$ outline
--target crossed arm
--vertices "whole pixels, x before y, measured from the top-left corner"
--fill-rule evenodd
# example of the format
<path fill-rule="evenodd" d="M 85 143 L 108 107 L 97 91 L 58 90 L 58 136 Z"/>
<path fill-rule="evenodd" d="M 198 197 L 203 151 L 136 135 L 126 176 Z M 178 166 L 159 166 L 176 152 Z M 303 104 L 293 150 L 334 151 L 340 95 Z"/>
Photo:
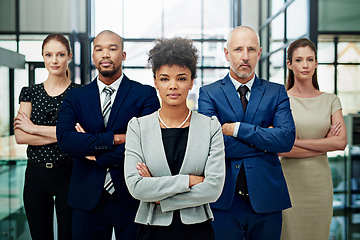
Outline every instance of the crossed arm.
<path fill-rule="evenodd" d="M 119 145 L 125 143 L 126 135 L 127 134 L 114 134 L 114 145 Z M 77 132 L 82 133 L 86 133 L 85 131 L 79 123 L 76 123 L 75 128 Z M 96 161 L 96 157 L 94 156 L 86 156 L 87 159 L 92 161 Z"/>
<path fill-rule="evenodd" d="M 218 122 L 215 130 L 213 128 L 213 134 L 211 139 L 209 153 L 206 154 L 207 158 L 205 167 L 202 176 L 197 176 L 189 174 L 166 175 L 152 176 L 145 163 L 145 156 L 141 146 L 142 144 L 140 131 L 137 122 L 133 119 L 129 124 L 127 133 L 125 157 L 125 180 L 130 193 L 137 199 L 146 202 L 155 202 L 160 203 L 163 212 L 186 208 L 199 206 L 207 203 L 214 202 L 220 196 L 222 188 L 224 182 L 225 168 L 222 132 Z M 156 162 L 150 167 L 159 167 Z"/>
<path fill-rule="evenodd" d="M 346 126 L 343 118 L 342 111 L 338 109 L 331 117 L 332 126 L 330 128 L 327 134 L 324 138 L 316 139 L 296 139 L 293 147 L 291 151 L 287 153 L 280 153 L 279 156 L 284 157 L 298 158 L 309 157 L 320 155 L 330 151 L 340 150 L 344 150 L 346 146 L 347 142 Z"/>
<path fill-rule="evenodd" d="M 33 123 L 30 119 L 31 114 L 32 110 L 31 102 L 20 102 L 20 107 L 16 117 L 14 119 L 14 124 L 13 124 L 15 135 L 16 142 L 19 144 L 25 144 L 37 146 L 45 145 L 57 142 L 56 133 L 56 126 L 49 126 L 37 125 Z"/>

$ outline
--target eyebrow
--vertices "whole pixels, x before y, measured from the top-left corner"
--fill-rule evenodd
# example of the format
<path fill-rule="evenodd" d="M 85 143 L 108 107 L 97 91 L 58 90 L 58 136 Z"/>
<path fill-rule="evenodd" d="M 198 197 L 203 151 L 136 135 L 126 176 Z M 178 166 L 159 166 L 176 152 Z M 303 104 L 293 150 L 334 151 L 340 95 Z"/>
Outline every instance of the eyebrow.
<path fill-rule="evenodd" d="M 63 51 L 58 51 L 54 53 L 66 53 L 68 51 L 65 50 Z M 44 55 L 46 53 L 53 53 L 52 51 L 44 51 Z"/>
<path fill-rule="evenodd" d="M 110 44 L 106 46 L 110 47 L 118 47 L 118 45 L 116 44 Z M 94 48 L 98 47 L 102 47 L 102 45 L 100 44 L 98 44 L 94 46 Z"/>
<path fill-rule="evenodd" d="M 177 76 L 187 76 L 187 74 L 185 73 L 181 73 L 179 74 L 175 75 Z M 164 74 L 160 74 L 159 76 L 170 76 L 168 74 L 162 73 Z"/>

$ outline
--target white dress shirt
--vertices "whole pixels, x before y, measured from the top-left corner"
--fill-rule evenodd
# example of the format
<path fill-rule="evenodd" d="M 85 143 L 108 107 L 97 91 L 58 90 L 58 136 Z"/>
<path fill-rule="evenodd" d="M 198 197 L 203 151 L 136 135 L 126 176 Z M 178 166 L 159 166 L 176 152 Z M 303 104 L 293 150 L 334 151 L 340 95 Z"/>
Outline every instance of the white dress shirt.
<path fill-rule="evenodd" d="M 246 94 L 245 96 L 248 101 L 249 101 L 252 87 L 255 79 L 255 74 L 251 80 L 244 84 L 242 84 L 233 78 L 232 78 L 230 74 L 229 75 L 229 76 L 231 80 L 234 85 L 235 89 L 237 90 L 240 86 L 245 85 L 247 86 L 249 90 Z M 237 137 L 237 134 L 240 126 L 240 122 L 236 122 L 235 125 L 234 131 L 233 133 L 233 137 Z M 240 94 L 238 91 L 238 95 L 240 99 Z"/>
<path fill-rule="evenodd" d="M 116 93 L 120 85 L 123 78 L 123 73 L 118 79 L 111 84 L 109 85 L 104 84 L 104 83 L 99 80 L 99 77 L 97 77 L 97 82 L 99 91 L 101 107 L 101 110 L 103 110 L 103 106 L 105 99 L 106 93 L 104 92 L 103 91 L 105 87 L 110 86 L 115 90 L 113 94 L 111 96 L 111 105 L 113 104 L 116 96 Z"/>

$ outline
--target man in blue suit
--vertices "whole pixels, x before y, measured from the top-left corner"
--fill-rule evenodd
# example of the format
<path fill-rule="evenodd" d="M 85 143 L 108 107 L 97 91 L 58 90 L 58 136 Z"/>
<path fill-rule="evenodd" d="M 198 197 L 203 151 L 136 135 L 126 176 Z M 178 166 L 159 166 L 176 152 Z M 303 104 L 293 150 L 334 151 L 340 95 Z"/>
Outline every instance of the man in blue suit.
<path fill-rule="evenodd" d="M 119 35 L 107 30 L 100 33 L 94 40 L 93 61 L 99 72 L 99 76 L 89 84 L 80 88 L 69 91 L 61 107 L 57 127 L 57 137 L 59 145 L 62 151 L 75 156 L 73 169 L 69 192 L 68 204 L 73 208 L 72 228 L 73 232 L 73 239 L 92 239 L 96 240 L 111 239 L 113 228 L 117 239 L 135 239 L 137 231 L 137 226 L 134 222 L 138 202 L 131 197 L 125 185 L 123 169 L 125 136 L 128 122 L 131 118 L 143 116 L 152 113 L 160 107 L 156 92 L 153 87 L 143 85 L 127 78 L 122 72 L 122 61 L 126 59 L 126 54 L 123 50 L 123 40 Z"/>
<path fill-rule="evenodd" d="M 213 227 L 215 231 L 216 239 L 233 240 L 251 239 L 262 240 L 271 240 L 280 239 L 282 220 L 282 210 L 291 207 L 289 195 L 277 153 L 282 152 L 287 152 L 291 150 L 295 139 L 295 128 L 287 94 L 283 85 L 274 83 L 258 78 L 255 74 L 255 69 L 261 54 L 261 49 L 258 35 L 251 27 L 241 26 L 232 30 L 227 41 L 227 45 L 224 49 L 226 59 L 230 64 L 230 73 L 224 78 L 206 86 L 200 88 L 198 107 L 198 111 L 208 116 L 216 116 L 222 125 L 225 146 L 226 176 L 225 184 L 222 194 L 216 203 L 212 204 L 214 215 Z"/>

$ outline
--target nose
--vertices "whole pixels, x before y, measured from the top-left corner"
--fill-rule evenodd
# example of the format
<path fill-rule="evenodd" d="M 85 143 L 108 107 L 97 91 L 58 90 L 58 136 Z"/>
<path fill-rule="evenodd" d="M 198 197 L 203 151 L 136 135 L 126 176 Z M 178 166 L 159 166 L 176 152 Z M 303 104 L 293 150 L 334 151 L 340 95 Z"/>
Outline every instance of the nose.
<path fill-rule="evenodd" d="M 247 51 L 244 51 L 242 56 L 242 60 L 245 61 L 245 62 L 249 60 L 249 55 Z"/>
<path fill-rule="evenodd" d="M 110 53 L 109 55 L 110 51 L 106 49 L 105 48 L 102 52 L 102 58 L 109 58 L 110 57 Z"/>
<path fill-rule="evenodd" d="M 57 63 L 57 56 L 54 54 L 52 57 L 52 63 Z"/>
<path fill-rule="evenodd" d="M 177 81 L 172 79 L 172 80 L 169 81 L 169 89 L 172 90 L 176 90 L 178 88 Z"/>
<path fill-rule="evenodd" d="M 308 68 L 308 61 L 306 60 L 304 61 L 303 62 L 303 66 L 304 68 Z"/>

